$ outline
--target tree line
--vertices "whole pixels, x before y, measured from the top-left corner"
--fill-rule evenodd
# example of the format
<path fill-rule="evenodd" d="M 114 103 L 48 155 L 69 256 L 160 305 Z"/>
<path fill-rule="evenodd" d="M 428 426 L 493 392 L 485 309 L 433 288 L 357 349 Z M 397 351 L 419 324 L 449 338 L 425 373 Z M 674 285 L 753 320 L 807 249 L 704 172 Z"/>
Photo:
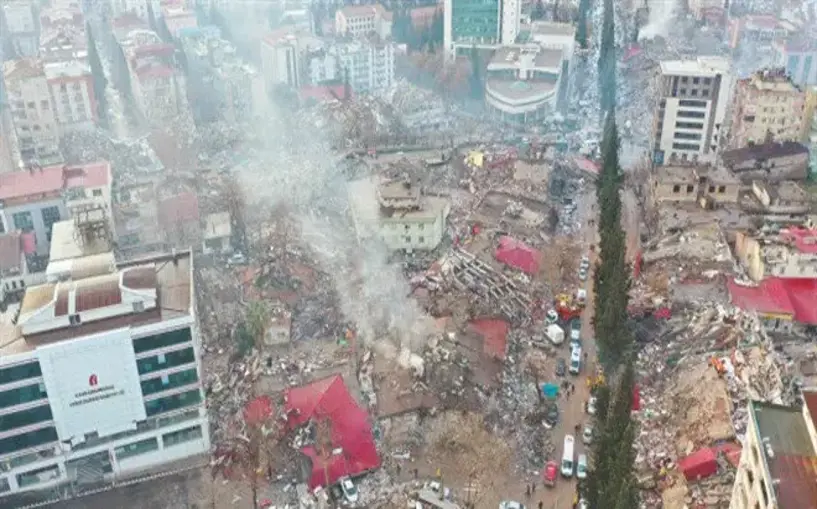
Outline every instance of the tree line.
<path fill-rule="evenodd" d="M 633 445 L 638 430 L 631 416 L 635 386 L 635 342 L 628 315 L 630 281 L 630 269 L 626 260 L 626 234 L 621 224 L 622 212 L 621 196 L 623 177 L 619 159 L 620 142 L 615 118 L 616 86 L 615 26 L 612 0 L 604 0 L 604 13 L 598 64 L 599 73 L 598 80 L 601 113 L 603 117 L 604 127 L 601 149 L 602 167 L 597 184 L 599 244 L 598 259 L 594 276 L 595 292 L 594 309 L 595 313 L 594 322 L 599 361 L 605 374 L 605 383 L 596 390 L 597 408 L 592 458 L 589 475 L 581 490 L 591 509 L 631 509 L 639 506 L 640 493 L 634 472 L 635 451 Z M 589 1 L 583 0 L 580 5 L 585 11 L 589 10 Z"/>

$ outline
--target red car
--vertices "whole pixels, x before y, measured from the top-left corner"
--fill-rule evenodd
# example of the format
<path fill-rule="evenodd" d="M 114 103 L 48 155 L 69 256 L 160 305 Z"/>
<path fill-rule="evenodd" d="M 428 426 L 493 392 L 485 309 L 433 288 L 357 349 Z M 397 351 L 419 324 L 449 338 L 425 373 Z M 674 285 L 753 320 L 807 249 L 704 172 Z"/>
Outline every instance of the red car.
<path fill-rule="evenodd" d="M 557 463 L 553 461 L 549 461 L 546 465 L 543 472 L 543 480 L 545 485 L 549 487 L 554 487 L 555 485 L 558 474 L 558 467 Z"/>

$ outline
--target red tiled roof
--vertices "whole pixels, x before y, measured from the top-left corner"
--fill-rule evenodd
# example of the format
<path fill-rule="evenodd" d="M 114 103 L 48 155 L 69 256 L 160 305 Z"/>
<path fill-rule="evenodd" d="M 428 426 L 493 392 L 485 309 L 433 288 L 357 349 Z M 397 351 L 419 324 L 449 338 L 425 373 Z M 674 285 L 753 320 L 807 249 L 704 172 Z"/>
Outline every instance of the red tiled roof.
<path fill-rule="evenodd" d="M 18 171 L 7 173 L 0 175 L 0 200 L 28 197 L 28 196 L 58 192 L 62 190 L 64 186 L 64 166 L 59 165 L 25 171 Z"/>
<path fill-rule="evenodd" d="M 110 163 L 106 161 L 100 162 L 68 167 L 65 170 L 66 187 L 71 188 L 75 187 L 92 188 L 107 186 L 111 183 L 111 168 Z"/>
<path fill-rule="evenodd" d="M 794 310 L 795 320 L 800 323 L 811 325 L 817 325 L 817 279 L 797 278 L 799 279 L 782 279 L 783 284 L 788 294 Z"/>
<path fill-rule="evenodd" d="M 775 454 L 775 459 L 770 467 L 772 479 L 780 480 L 776 487 L 776 496 L 779 509 L 817 509 L 817 457 L 788 454 Z"/>
<path fill-rule="evenodd" d="M 755 286 L 737 284 L 733 278 L 727 282 L 727 286 L 732 304 L 742 309 L 755 311 L 767 314 L 781 314 L 794 316 L 795 310 L 784 285 L 779 278 L 767 278 Z"/>
<path fill-rule="evenodd" d="M 173 75 L 173 70 L 171 67 L 164 65 L 148 65 L 135 70 L 135 72 L 140 79 L 149 78 L 147 79 L 156 78 L 167 78 Z"/>
<path fill-rule="evenodd" d="M 355 476 L 380 467 L 380 461 L 374 441 L 368 415 L 353 399 L 340 375 L 334 375 L 305 386 L 288 389 L 285 394 L 287 415 L 289 426 L 294 429 L 310 421 L 328 422 L 330 427 L 332 451 L 328 457 L 311 445 L 301 449 L 312 461 L 312 469 L 308 483 L 310 489 L 333 484 L 345 476 Z M 334 454 L 335 449 L 340 449 L 340 453 Z"/>
<path fill-rule="evenodd" d="M 133 55 L 137 57 L 142 56 L 154 55 L 167 56 L 173 55 L 175 48 L 172 44 L 162 43 L 154 43 L 140 46 L 133 49 Z"/>
<path fill-rule="evenodd" d="M 271 417 L 273 413 L 273 404 L 271 398 L 268 396 L 259 396 L 246 404 L 243 411 L 244 420 L 247 425 L 254 426 L 261 425 Z"/>
<path fill-rule="evenodd" d="M 780 235 L 786 240 L 793 243 L 796 248 L 802 253 L 814 254 L 817 253 L 817 230 L 813 229 L 792 227 L 781 231 Z"/>
<path fill-rule="evenodd" d="M 495 252 L 495 258 L 499 261 L 529 274 L 538 274 L 541 255 L 538 251 L 515 239 L 506 236 L 499 239 L 499 245 Z"/>
<path fill-rule="evenodd" d="M 482 318 L 474 320 L 470 322 L 469 326 L 472 330 L 483 338 L 483 353 L 502 360 L 506 359 L 507 337 L 510 327 L 506 321 L 499 319 Z"/>
<path fill-rule="evenodd" d="M 7 271 L 19 270 L 21 263 L 22 245 L 20 232 L 13 232 L 0 235 L 0 270 Z"/>

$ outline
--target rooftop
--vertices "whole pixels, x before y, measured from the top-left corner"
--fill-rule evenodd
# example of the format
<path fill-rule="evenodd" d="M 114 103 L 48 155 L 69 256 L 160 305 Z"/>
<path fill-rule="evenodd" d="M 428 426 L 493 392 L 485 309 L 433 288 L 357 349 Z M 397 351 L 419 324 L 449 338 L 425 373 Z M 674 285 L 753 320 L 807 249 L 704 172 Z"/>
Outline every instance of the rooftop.
<path fill-rule="evenodd" d="M 783 240 L 792 244 L 799 252 L 809 254 L 817 254 L 817 230 L 813 229 L 794 227 L 780 231 L 780 235 Z"/>
<path fill-rule="evenodd" d="M 758 90 L 764 91 L 783 92 L 801 92 L 798 86 L 794 84 L 784 68 L 776 68 L 774 69 L 764 69 L 756 72 L 749 77 L 740 81 L 740 84 L 744 86 L 750 86 Z"/>
<path fill-rule="evenodd" d="M 732 304 L 741 309 L 772 315 L 782 315 L 791 316 L 796 322 L 812 325 L 817 325 L 817 280 L 768 277 L 756 285 L 751 285 L 739 283 L 734 280 L 728 281 L 727 286 Z"/>
<path fill-rule="evenodd" d="M 43 68 L 41 63 L 34 59 L 20 59 L 18 60 L 11 60 L 3 63 L 3 74 L 7 82 L 13 82 L 37 77 L 43 75 Z"/>
<path fill-rule="evenodd" d="M 547 21 L 536 21 L 531 23 L 530 28 L 530 34 L 542 36 L 565 36 L 574 37 L 576 29 L 573 24 L 566 23 L 562 23 Z"/>
<path fill-rule="evenodd" d="M 697 179 L 695 166 L 687 165 L 689 166 L 659 166 L 655 168 L 655 176 L 657 181 L 666 184 L 672 183 L 687 184 L 687 183 L 692 184 L 696 183 Z"/>
<path fill-rule="evenodd" d="M 384 7 L 379 4 L 375 4 L 371 5 L 354 5 L 346 6 L 340 9 L 340 12 L 346 17 L 380 16 L 386 19 L 391 19 L 392 15 L 390 12 L 386 11 Z"/>
<path fill-rule="evenodd" d="M 57 80 L 63 78 L 71 78 L 87 76 L 91 73 L 89 65 L 83 62 L 76 60 L 72 61 L 54 62 L 44 64 L 43 68 L 47 79 L 50 80 Z"/>
<path fill-rule="evenodd" d="M 543 48 L 537 44 L 529 44 L 523 46 L 501 47 L 495 53 L 488 66 L 489 71 L 493 68 L 499 69 L 516 68 L 526 70 L 543 70 L 560 72 L 564 52 L 560 49 Z"/>
<path fill-rule="evenodd" d="M 229 212 L 221 212 L 208 215 L 205 220 L 205 228 L 204 235 L 206 239 L 217 238 L 229 237 L 231 233 L 231 220 Z"/>
<path fill-rule="evenodd" d="M 761 159 L 762 160 L 801 154 L 808 154 L 808 149 L 805 145 L 795 142 L 785 142 L 781 143 L 773 142 L 768 143 L 751 145 L 744 147 L 723 152 L 722 157 L 723 162 L 728 166 L 735 165 L 748 161 Z"/>
<path fill-rule="evenodd" d="M 111 247 L 110 243 L 104 239 L 98 238 L 81 240 L 78 234 L 74 220 L 67 220 L 54 223 L 52 227 L 52 237 L 50 247 L 50 254 L 49 265 L 55 262 L 72 259 L 104 253 L 110 251 Z"/>
<path fill-rule="evenodd" d="M 779 509 L 817 509 L 817 458 L 802 410 L 796 407 L 788 407 L 753 401 L 749 404 L 750 416 L 755 422 L 758 433 L 756 440 L 765 449 L 760 452 L 764 457 L 772 483 L 774 493 Z"/>
<path fill-rule="evenodd" d="M 42 345 L 129 326 L 136 326 L 159 322 L 190 315 L 192 311 L 192 256 L 190 251 L 151 257 L 119 264 L 117 273 L 100 275 L 73 281 L 29 287 L 22 302 L 18 326 L 0 326 L 0 355 L 9 355 L 30 351 Z M 67 325 L 68 309 L 75 309 L 79 313 L 91 309 L 108 311 L 121 304 L 149 299 L 153 294 L 156 298 L 155 306 L 145 306 L 143 311 L 132 307 L 127 311 L 103 312 L 106 316 L 71 326 Z M 54 328 L 39 328 L 43 331 L 23 334 L 22 328 L 42 325 L 52 315 L 54 320 L 66 320 L 65 326 Z"/>
<path fill-rule="evenodd" d="M 722 57 L 711 56 L 709 57 L 699 57 L 694 60 L 668 60 L 660 62 L 661 72 L 665 75 L 690 76 L 696 76 L 711 77 L 728 72 L 730 68 L 729 61 Z"/>

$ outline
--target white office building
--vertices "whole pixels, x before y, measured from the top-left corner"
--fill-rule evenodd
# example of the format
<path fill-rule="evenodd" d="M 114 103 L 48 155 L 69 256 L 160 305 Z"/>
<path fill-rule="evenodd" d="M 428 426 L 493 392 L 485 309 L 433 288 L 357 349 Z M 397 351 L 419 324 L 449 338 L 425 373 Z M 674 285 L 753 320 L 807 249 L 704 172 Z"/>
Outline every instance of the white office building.
<path fill-rule="evenodd" d="M 445 0 L 443 9 L 444 27 L 444 38 L 445 56 L 449 59 L 468 51 L 473 47 L 481 49 L 493 49 L 501 45 L 515 44 L 520 31 L 521 21 L 521 0 Z"/>
<path fill-rule="evenodd" d="M 78 258 L 60 259 L 47 284 L 27 288 L 16 326 L 2 325 L 4 338 L 0 356 L 0 493 L 0 503 L 14 504 L 15 494 L 53 489 L 63 485 L 104 487 L 114 481 L 167 468 L 175 461 L 209 453 L 210 446 L 207 415 L 201 383 L 200 347 L 196 325 L 191 253 L 160 256 L 117 265 L 111 252 L 88 251 L 85 246 L 98 244 L 87 239 L 89 233 L 83 230 L 75 239 L 86 238 L 88 243 L 67 248 L 63 242 L 60 248 L 76 251 Z"/>
<path fill-rule="evenodd" d="M 395 63 L 394 56 L 394 44 L 389 42 L 358 40 L 352 42 L 336 44 L 330 48 L 330 53 L 337 57 L 341 76 L 348 77 L 349 84 L 355 93 L 361 94 L 381 92 L 389 88 L 394 82 Z"/>
<path fill-rule="evenodd" d="M 662 61 L 660 66 L 659 85 L 659 103 L 654 118 L 652 140 L 653 161 L 658 165 L 675 161 L 713 162 L 725 141 L 727 113 L 734 87 L 734 78 L 730 71 L 729 61 L 722 57 L 700 57 L 694 60 Z"/>

